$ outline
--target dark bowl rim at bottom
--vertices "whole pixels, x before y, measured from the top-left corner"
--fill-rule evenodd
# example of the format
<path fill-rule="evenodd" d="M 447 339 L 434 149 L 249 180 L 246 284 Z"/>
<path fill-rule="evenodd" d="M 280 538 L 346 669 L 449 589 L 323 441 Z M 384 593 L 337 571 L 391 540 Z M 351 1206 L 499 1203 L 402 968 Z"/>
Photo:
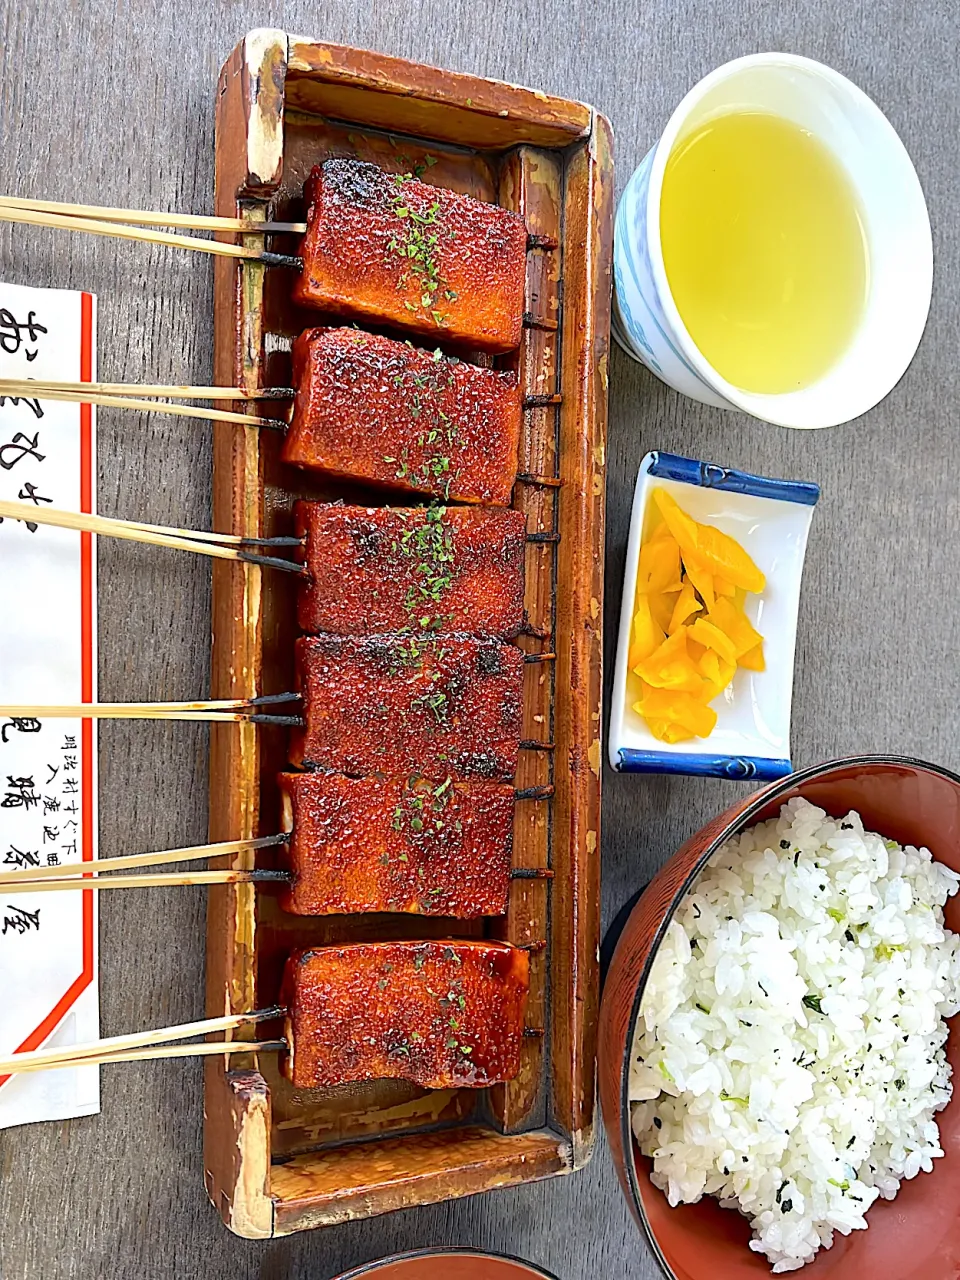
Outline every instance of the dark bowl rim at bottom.
<path fill-rule="evenodd" d="M 380 1259 L 376 1259 L 340 1274 L 333 1280 L 357 1280 L 361 1277 L 374 1274 L 377 1270 L 387 1265 L 419 1259 L 424 1259 L 463 1256 L 515 1263 L 527 1268 L 533 1276 L 542 1277 L 542 1280 L 559 1280 L 554 1274 L 534 1265 L 527 1260 L 511 1254 L 490 1252 L 471 1247 L 449 1246 L 437 1246 L 396 1253 Z"/>
<path fill-rule="evenodd" d="M 646 1214 L 639 1188 L 628 1092 L 629 1070 L 633 1039 L 643 993 L 652 967 L 653 959 L 680 904 L 702 872 L 708 860 L 736 830 L 743 830 L 757 815 L 780 795 L 803 783 L 841 768 L 876 765 L 905 766 L 940 775 L 960 786 L 960 775 L 949 769 L 914 757 L 883 754 L 866 754 L 838 758 L 802 769 L 781 778 L 760 790 L 708 845 L 674 896 L 652 940 L 635 992 L 628 1027 L 628 1038 L 621 1066 L 621 1144 L 633 1208 L 639 1218 L 652 1253 L 667 1280 L 679 1280 L 664 1256 Z"/>

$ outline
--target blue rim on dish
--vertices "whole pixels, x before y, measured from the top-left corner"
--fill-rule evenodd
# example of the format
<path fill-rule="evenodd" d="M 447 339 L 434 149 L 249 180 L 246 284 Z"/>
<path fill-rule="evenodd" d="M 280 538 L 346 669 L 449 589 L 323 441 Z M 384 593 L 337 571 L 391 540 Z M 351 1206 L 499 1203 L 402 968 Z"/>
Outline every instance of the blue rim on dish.
<path fill-rule="evenodd" d="M 812 482 L 788 481 L 758 476 L 742 471 L 659 451 L 652 451 L 648 474 L 692 485 L 815 507 L 820 497 L 820 486 Z"/>
<path fill-rule="evenodd" d="M 621 747 L 618 751 L 620 762 L 618 768 L 620 772 L 642 772 L 720 777 L 729 780 L 776 780 L 792 772 L 792 762 L 788 759 L 741 756 L 734 757 L 703 753 L 668 753 Z"/>
<path fill-rule="evenodd" d="M 472 1257 L 516 1264 L 526 1268 L 532 1276 L 540 1277 L 544 1280 L 559 1280 L 555 1275 L 517 1256 L 501 1253 L 496 1253 L 465 1247 L 448 1247 L 440 1246 L 436 1248 L 424 1248 L 391 1255 L 387 1257 L 370 1261 L 339 1275 L 335 1280 L 359 1280 L 363 1277 L 372 1275 L 385 1266 L 420 1259 L 433 1259 L 447 1257 Z"/>

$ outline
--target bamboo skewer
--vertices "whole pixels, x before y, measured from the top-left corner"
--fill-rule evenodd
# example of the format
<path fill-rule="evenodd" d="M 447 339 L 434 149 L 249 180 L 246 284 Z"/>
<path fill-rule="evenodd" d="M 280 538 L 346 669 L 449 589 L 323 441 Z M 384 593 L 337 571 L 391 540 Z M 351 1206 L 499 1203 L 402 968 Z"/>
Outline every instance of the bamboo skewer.
<path fill-rule="evenodd" d="M 86 1061 L 104 1054 L 120 1053 L 127 1050 L 164 1044 L 169 1041 L 179 1041 L 216 1032 L 232 1031 L 244 1026 L 282 1016 L 284 1011 L 280 1006 L 274 1006 L 249 1013 L 226 1015 L 173 1026 L 117 1036 L 55 1049 L 41 1049 L 17 1054 L 0 1062 L 0 1075 L 29 1068 L 34 1064 L 78 1065 L 77 1060 Z"/>
<path fill-rule="evenodd" d="M 304 547 L 306 539 L 294 536 L 287 536 L 267 538 L 246 537 L 241 535 L 205 531 L 182 529 L 136 521 L 122 521 L 128 528 L 166 537 L 173 536 L 186 539 L 191 542 L 218 544 L 229 547 L 259 546 L 264 547 Z M 110 519 L 105 516 L 100 519 Z"/>
<path fill-rule="evenodd" d="M 214 408 L 169 403 L 161 400 L 97 393 L 85 389 L 77 391 L 63 389 L 54 384 L 45 385 L 29 380 L 0 379 L 0 397 L 27 398 L 60 402 L 93 404 L 110 408 L 124 408 L 211 421 L 220 421 L 252 427 L 285 430 L 287 424 L 279 420 L 255 415 Z"/>
<path fill-rule="evenodd" d="M 145 1048 L 87 1058 L 78 1063 L 46 1064 L 13 1069 L 18 1072 L 22 1070 L 29 1072 L 40 1070 L 92 1065 L 106 1065 L 124 1062 L 250 1053 L 271 1052 L 287 1049 L 287 1041 L 280 1039 L 263 1041 L 248 1041 L 240 1040 L 213 1042 L 201 1042 L 182 1045 L 166 1045 L 150 1048 Z"/>
<path fill-rule="evenodd" d="M 210 535 L 196 535 L 193 531 L 162 526 L 146 526 L 131 522 L 84 513 L 71 512 L 50 508 L 39 507 L 23 502 L 0 500 L 0 518 L 9 518 L 37 524 L 42 524 L 194 552 L 216 558 L 239 561 L 268 566 L 303 575 L 305 570 L 302 564 L 273 557 L 258 555 L 242 550 L 236 545 L 220 545 L 234 535 L 213 535 L 218 541 L 206 540 Z"/>
<path fill-rule="evenodd" d="M 266 265 L 293 267 L 300 268 L 301 260 L 293 256 L 267 252 L 258 248 L 143 228 L 106 221 L 22 208 L 0 204 L 0 221 L 72 230 L 78 230 L 100 235 L 190 249 L 215 255 L 260 262 Z"/>
<path fill-rule="evenodd" d="M 139 226 L 160 226 L 186 229 L 259 234 L 305 234 L 307 224 L 300 222 L 251 222 L 244 219 L 215 216 L 183 214 L 158 211 L 148 211 L 6 196 L 0 196 L 0 205 L 15 209 L 51 213 L 74 217 L 94 218 L 101 221 L 127 223 Z"/>
<path fill-rule="evenodd" d="M 186 847 L 162 851 L 95 859 L 80 863 L 64 863 L 48 867 L 30 866 L 8 872 L 0 872 L 0 893 L 8 886 L 36 879 L 46 880 L 91 873 L 100 875 L 118 870 L 128 870 L 196 859 L 208 859 L 278 846 L 289 841 L 288 833 L 263 837 L 237 840 L 199 846 Z"/>
<path fill-rule="evenodd" d="M 17 720 L 29 720 L 59 718 L 78 719 L 146 719 L 188 721 L 202 721 L 236 723 L 248 720 L 256 723 L 300 725 L 300 717 L 257 712 L 257 707 L 300 699 L 300 694 L 269 695 L 249 700 L 216 700 L 185 702 L 125 703 L 92 703 L 0 706 L 0 717 Z"/>
<path fill-rule="evenodd" d="M 275 1051 L 288 1048 L 286 1040 L 254 1041 L 235 1040 L 215 1042 L 208 1041 L 178 1045 L 164 1045 L 89 1056 L 76 1060 L 68 1058 L 61 1061 L 39 1062 L 20 1064 L 14 1059 L 0 1065 L 0 1071 L 3 1075 L 111 1064 L 136 1061 Z"/>
<path fill-rule="evenodd" d="M 20 380 L 26 387 L 40 391 L 45 389 L 117 396 L 138 396 L 142 398 L 176 398 L 192 400 L 284 400 L 296 398 L 295 388 L 283 387 L 249 389 L 237 387 L 215 386 L 196 386 L 172 384 L 153 384 L 57 381 L 37 379 L 33 380 Z"/>
<path fill-rule="evenodd" d="M 84 891 L 123 888 L 137 888 L 199 886 L 220 884 L 273 882 L 290 883 L 293 875 L 284 871 L 262 870 L 184 871 L 168 873 L 138 875 L 134 874 L 102 877 L 86 875 L 84 864 L 71 864 L 77 874 L 70 878 L 53 880 L 41 878 L 21 883 L 2 885 L 2 893 L 8 896 L 75 889 Z"/>

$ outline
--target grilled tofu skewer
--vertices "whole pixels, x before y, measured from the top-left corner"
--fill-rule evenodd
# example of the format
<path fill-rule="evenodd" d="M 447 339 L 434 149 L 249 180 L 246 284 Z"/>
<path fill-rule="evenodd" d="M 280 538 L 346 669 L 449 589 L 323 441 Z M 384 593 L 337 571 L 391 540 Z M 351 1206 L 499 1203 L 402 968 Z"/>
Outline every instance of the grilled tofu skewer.
<path fill-rule="evenodd" d="M 295 952 L 287 961 L 280 998 L 287 1007 L 286 1038 L 289 1048 L 281 1067 L 296 1088 L 318 1088 L 371 1079 L 402 1078 L 431 1089 L 481 1088 L 514 1078 L 519 1072 L 525 1008 L 529 985 L 529 953 L 500 942 L 422 942 L 365 943 Z"/>
<path fill-rule="evenodd" d="M 519 1070 L 529 978 L 529 950 L 499 942 L 442 941 L 353 944 L 292 953 L 284 970 L 280 1006 L 60 1048 L 24 1052 L 0 1061 L 0 1075 L 137 1059 L 286 1050 L 280 1066 L 297 1088 L 320 1088 L 373 1079 L 407 1079 L 426 1088 L 481 1088 L 516 1077 Z M 285 1018 L 284 1039 L 181 1043 L 189 1038 L 276 1020 Z"/>
<path fill-rule="evenodd" d="M 450 508 L 367 508 L 299 501 L 295 507 L 296 531 L 303 539 L 307 576 L 300 590 L 298 614 L 300 629 L 306 633 L 350 635 L 439 631 L 512 638 L 523 629 L 524 564 L 526 525 L 524 513 L 508 509 Z"/>
<path fill-rule="evenodd" d="M 297 391 L 293 415 L 281 457 L 291 465 L 392 490 L 468 502 L 508 505 L 516 476 L 522 413 L 521 393 L 514 373 L 480 367 L 350 327 L 307 330 L 293 344 L 293 381 Z"/>
<path fill-rule="evenodd" d="M 515 878 L 551 878 L 551 872 L 535 868 L 511 870 L 515 801 L 547 797 L 552 787 L 517 793 L 509 784 L 482 781 L 465 783 L 419 777 L 372 777 L 353 779 L 338 775 L 317 772 L 280 775 L 284 820 L 290 838 L 279 857 L 293 875 L 293 884 L 279 895 L 283 909 L 298 915 L 352 914 L 366 912 L 399 912 L 463 918 L 503 915 L 507 909 L 510 883 Z"/>
<path fill-rule="evenodd" d="M 302 242 L 303 270 L 293 289 L 296 302 L 363 322 L 382 323 L 435 340 L 460 344 L 492 352 L 506 352 L 519 346 L 524 318 L 527 234 L 522 216 L 498 206 L 425 183 L 408 174 L 389 174 L 372 164 L 351 159 L 330 159 L 314 168 L 303 190 L 307 206 L 307 232 Z"/>
<path fill-rule="evenodd" d="M 300 638 L 296 643 L 296 659 L 303 700 L 303 728 L 292 730 L 290 762 L 296 767 L 318 768 L 357 777 L 376 772 L 405 775 L 417 773 L 439 778 L 509 780 L 516 772 L 521 726 L 524 655 L 517 647 L 491 639 L 459 635 L 342 637 L 326 635 Z"/>

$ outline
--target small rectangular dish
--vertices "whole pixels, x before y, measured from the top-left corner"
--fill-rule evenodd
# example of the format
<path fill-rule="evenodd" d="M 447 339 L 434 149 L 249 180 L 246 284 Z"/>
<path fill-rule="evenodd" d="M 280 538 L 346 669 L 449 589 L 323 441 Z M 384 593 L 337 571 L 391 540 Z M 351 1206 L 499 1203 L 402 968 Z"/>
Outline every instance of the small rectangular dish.
<path fill-rule="evenodd" d="M 796 634 L 802 571 L 810 522 L 821 491 L 816 484 L 771 479 L 666 453 L 650 452 L 640 463 L 632 509 L 610 718 L 609 760 L 616 771 L 718 776 L 734 780 L 778 778 L 790 773 L 790 720 Z M 766 671 L 738 670 L 732 684 L 713 703 L 719 719 L 710 737 L 672 744 L 656 739 L 633 705 L 640 693 L 637 678 L 630 670 L 628 660 L 635 609 L 640 552 L 650 496 L 655 487 L 665 488 L 694 520 L 710 524 L 738 541 L 767 577 L 763 594 L 749 597 L 744 609 L 751 623 L 763 634 Z"/>

